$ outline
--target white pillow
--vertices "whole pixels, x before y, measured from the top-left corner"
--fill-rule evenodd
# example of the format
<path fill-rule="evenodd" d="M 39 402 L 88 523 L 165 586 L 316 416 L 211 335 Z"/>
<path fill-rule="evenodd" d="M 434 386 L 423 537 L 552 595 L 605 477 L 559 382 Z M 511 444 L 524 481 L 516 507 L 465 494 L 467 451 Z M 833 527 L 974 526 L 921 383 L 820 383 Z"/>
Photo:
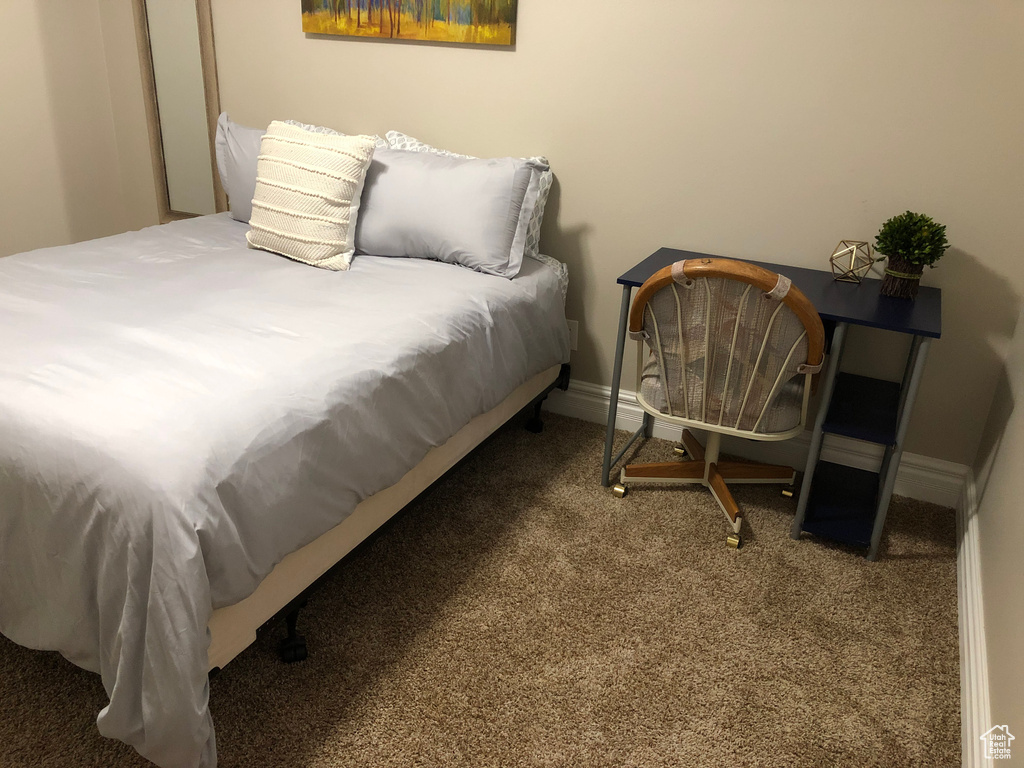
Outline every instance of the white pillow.
<path fill-rule="evenodd" d="M 299 127 L 276 121 L 271 123 L 263 139 L 257 167 L 257 179 L 247 240 L 250 247 L 268 250 L 311 265 L 332 270 L 348 270 L 354 253 L 355 235 L 361 194 L 367 169 L 374 154 L 374 138 L 370 136 L 346 136 L 311 132 Z"/>
<path fill-rule="evenodd" d="M 222 185 L 228 197 L 231 216 L 236 220 L 248 222 L 251 216 L 251 204 L 256 184 L 256 167 L 262 138 L 266 130 L 239 125 L 231 120 L 225 111 L 219 116 L 215 140 L 215 151 L 218 169 Z"/>
<path fill-rule="evenodd" d="M 463 158 L 397 150 L 381 150 L 376 152 L 367 175 L 357 236 L 357 252 L 376 255 L 435 259 L 468 267 L 475 270 L 511 278 L 517 275 L 522 264 L 529 212 L 525 207 L 533 169 L 528 161 L 514 158 L 486 159 Z"/>
<path fill-rule="evenodd" d="M 528 198 L 524 206 L 529 212 L 529 218 L 526 224 L 526 240 L 524 254 L 536 259 L 540 258 L 539 247 L 541 228 L 546 203 L 554 177 L 547 159 L 541 155 L 525 159 L 530 162 L 533 170 Z M 388 145 L 393 149 L 417 152 L 423 152 L 458 158 L 474 158 L 471 156 L 452 152 L 434 147 L 410 136 L 397 131 L 388 131 L 385 135 Z"/>

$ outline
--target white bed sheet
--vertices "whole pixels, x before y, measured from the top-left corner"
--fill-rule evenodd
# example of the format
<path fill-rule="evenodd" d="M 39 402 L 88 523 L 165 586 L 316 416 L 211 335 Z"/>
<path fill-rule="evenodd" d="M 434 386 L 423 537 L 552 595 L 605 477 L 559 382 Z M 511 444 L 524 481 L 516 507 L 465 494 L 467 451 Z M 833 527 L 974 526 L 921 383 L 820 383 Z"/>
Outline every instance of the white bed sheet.
<path fill-rule="evenodd" d="M 338 524 L 363 499 L 388 486 L 475 416 L 491 409 L 532 375 L 569 358 L 560 272 L 530 258 L 513 281 L 431 261 L 359 256 L 348 273 L 319 270 L 245 246 L 245 226 L 223 213 L 80 244 L 0 258 L 0 632 L 21 645 L 58 651 L 76 664 L 100 673 L 111 702 L 97 716 L 101 733 L 127 742 L 160 766 L 213 766 L 217 758 L 207 688 L 207 624 L 213 608 L 232 604 L 248 596 L 281 558 Z"/>

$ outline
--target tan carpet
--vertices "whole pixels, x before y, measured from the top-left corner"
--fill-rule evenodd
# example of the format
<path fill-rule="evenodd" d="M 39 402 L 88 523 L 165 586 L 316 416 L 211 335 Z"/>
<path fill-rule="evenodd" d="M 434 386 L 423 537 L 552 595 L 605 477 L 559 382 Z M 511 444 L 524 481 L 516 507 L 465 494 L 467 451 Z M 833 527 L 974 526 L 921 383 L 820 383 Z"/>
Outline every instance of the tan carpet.
<path fill-rule="evenodd" d="M 211 683 L 221 766 L 955 766 L 960 761 L 959 696 L 954 513 L 940 507 L 897 499 L 889 516 L 888 541 L 877 564 L 839 546 L 787 537 L 795 502 L 780 498 L 777 487 L 739 486 L 735 493 L 748 518 L 743 550 L 727 549 L 725 519 L 704 490 L 637 489 L 620 501 L 598 485 L 603 427 L 550 415 L 540 436 L 509 425 L 314 589 L 300 627 L 310 643 L 310 659 L 297 665 L 280 664 L 274 652 L 281 628 L 266 632 Z M 144 763 L 123 745 L 99 738 L 93 720 L 105 701 L 99 678 L 78 670 L 55 654 L 28 651 L 0 638 L 0 766 L 135 766 Z M 644 458 L 668 457 L 670 444 L 653 440 L 642 449 Z"/>

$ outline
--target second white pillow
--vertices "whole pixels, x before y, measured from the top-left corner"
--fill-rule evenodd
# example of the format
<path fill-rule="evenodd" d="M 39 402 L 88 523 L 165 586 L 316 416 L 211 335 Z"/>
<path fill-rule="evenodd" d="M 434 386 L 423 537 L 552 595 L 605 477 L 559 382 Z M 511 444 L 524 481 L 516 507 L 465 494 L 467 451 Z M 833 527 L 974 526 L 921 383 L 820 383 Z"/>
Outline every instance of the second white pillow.
<path fill-rule="evenodd" d="M 526 230 L 525 255 L 542 260 L 539 250 L 541 228 L 545 207 L 554 178 L 547 159 L 541 156 L 526 158 L 532 169 L 531 182 L 524 208 L 528 215 Z M 453 152 L 435 147 L 408 135 L 397 131 L 387 131 L 386 142 L 390 148 L 408 151 L 430 153 L 448 157 L 476 159 L 472 156 Z"/>

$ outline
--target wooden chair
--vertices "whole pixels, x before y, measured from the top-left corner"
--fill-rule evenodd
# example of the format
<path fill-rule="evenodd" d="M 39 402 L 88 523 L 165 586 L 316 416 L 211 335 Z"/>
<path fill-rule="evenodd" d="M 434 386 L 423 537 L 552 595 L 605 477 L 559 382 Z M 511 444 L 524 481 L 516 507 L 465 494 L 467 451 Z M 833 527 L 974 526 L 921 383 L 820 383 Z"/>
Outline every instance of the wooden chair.
<path fill-rule="evenodd" d="M 630 336 L 640 342 L 637 401 L 648 414 L 683 427 L 681 448 L 675 450 L 689 460 L 624 466 L 615 493 L 621 498 L 631 484 L 701 484 L 708 488 L 731 523 L 730 546 L 740 547 L 741 513 L 726 485 L 733 483 L 792 483 L 796 473 L 791 467 L 719 460 L 721 435 L 726 434 L 757 440 L 785 440 L 804 431 L 812 376 L 821 370 L 825 335 L 820 317 L 808 298 L 785 277 L 746 262 L 720 258 L 682 260 L 657 272 L 640 287 L 629 314 Z M 708 430 L 707 445 L 703 446 L 686 427 Z M 643 344 L 651 351 L 643 363 Z"/>

